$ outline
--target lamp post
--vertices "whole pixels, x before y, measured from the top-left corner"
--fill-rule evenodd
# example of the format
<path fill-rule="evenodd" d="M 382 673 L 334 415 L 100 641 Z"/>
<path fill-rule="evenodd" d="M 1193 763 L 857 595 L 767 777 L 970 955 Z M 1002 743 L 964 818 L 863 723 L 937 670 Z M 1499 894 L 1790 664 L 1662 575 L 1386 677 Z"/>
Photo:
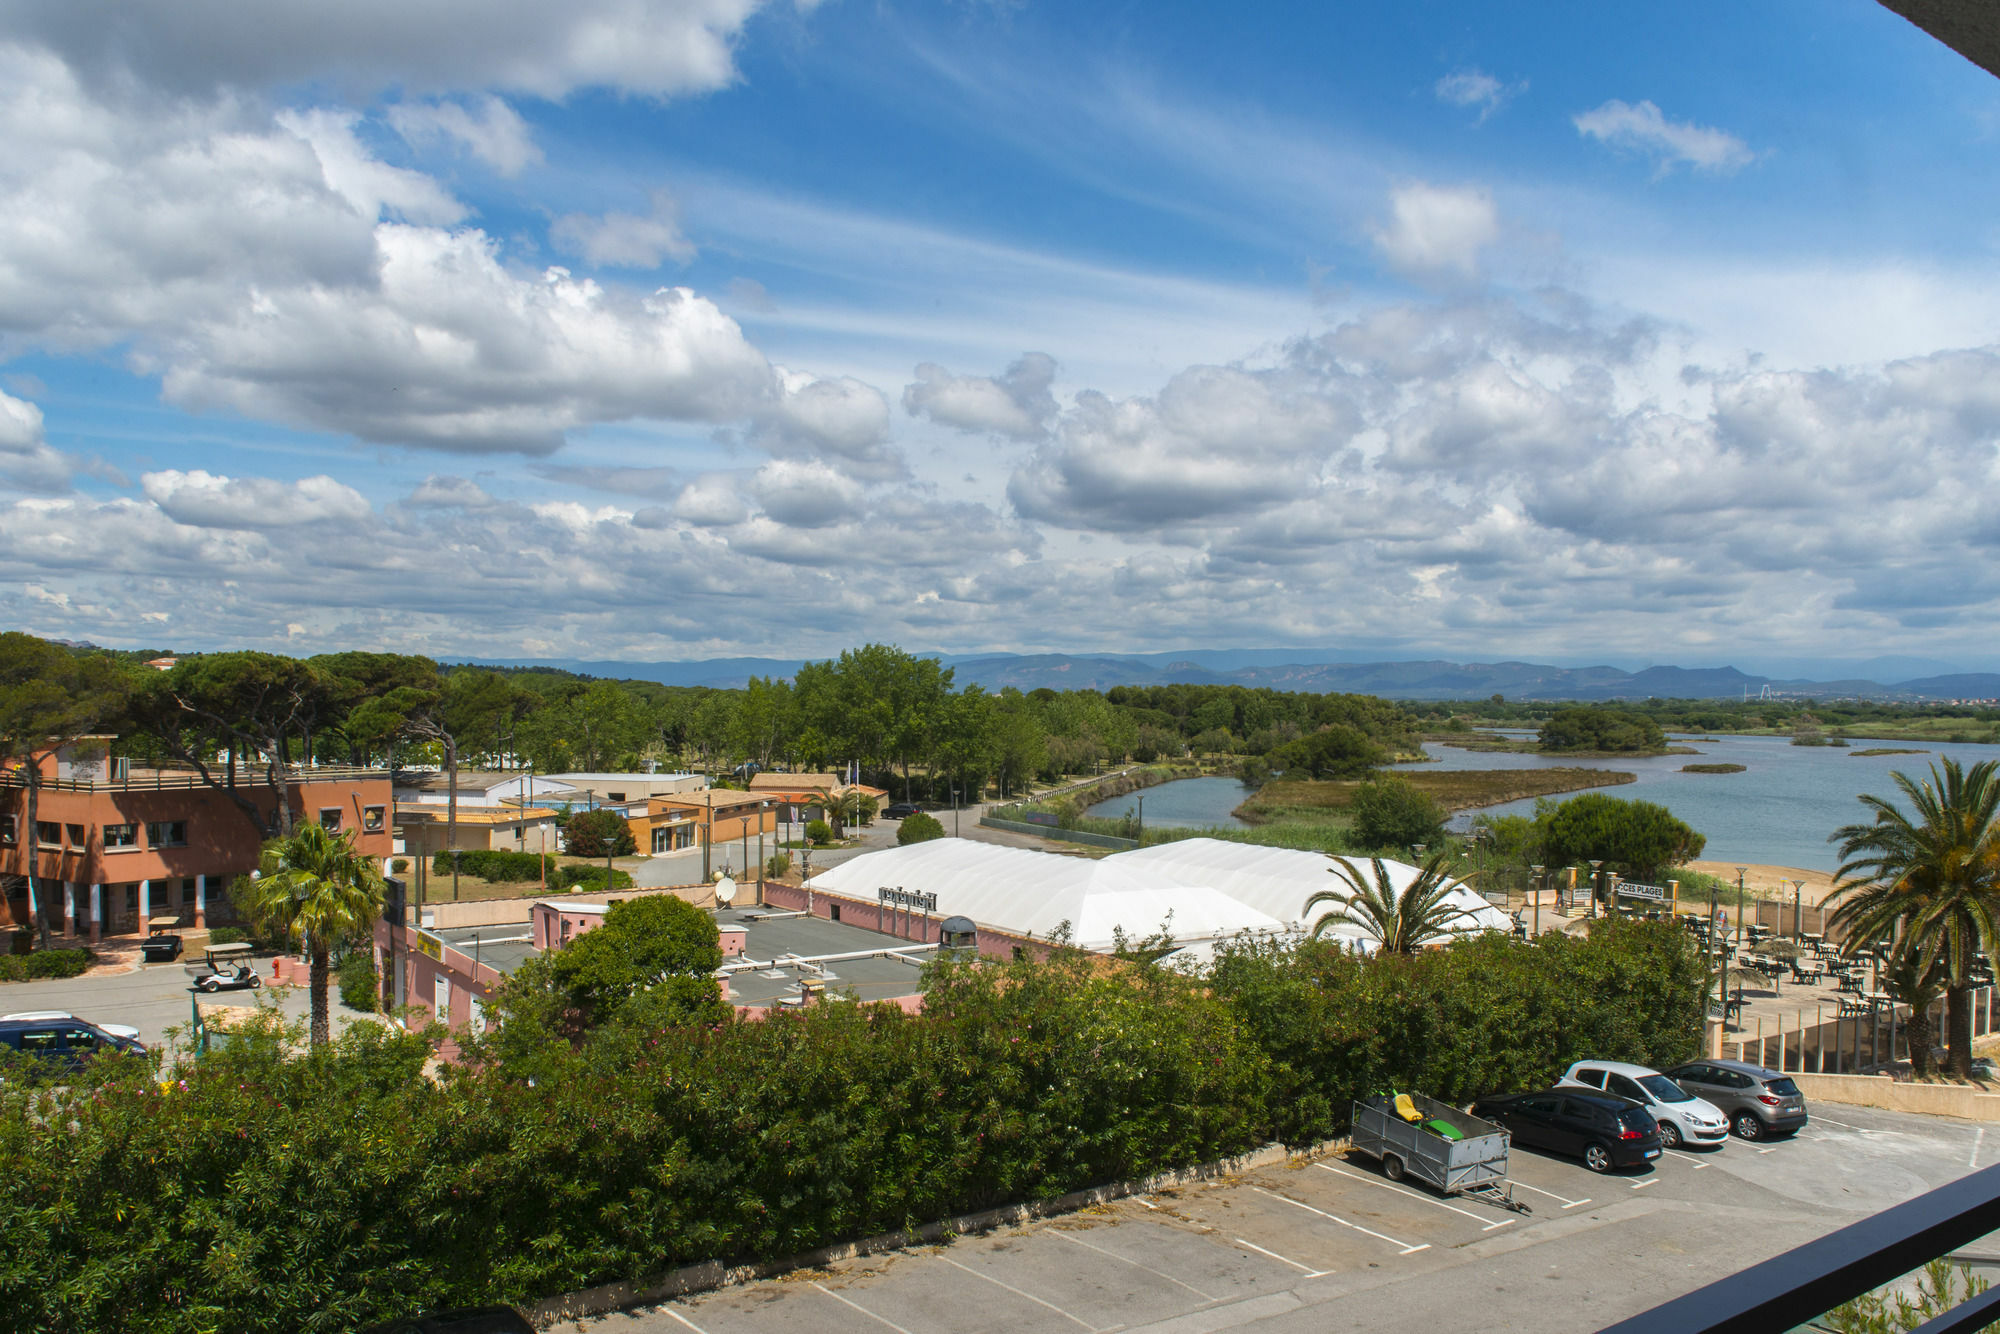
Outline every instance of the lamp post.
<path fill-rule="evenodd" d="M 1137 799 L 1137 841 L 1143 847 L 1143 795 L 1139 795 Z"/>
<path fill-rule="evenodd" d="M 1543 889 L 1545 888 L 1544 877 L 1545 867 L 1541 864 L 1533 864 L 1531 868 L 1531 888 L 1534 897 L 1533 912 L 1533 936 L 1539 938 L 1539 914 Z"/>
<path fill-rule="evenodd" d="M 1747 866 L 1736 866 L 1739 893 L 1738 914 L 1736 926 L 1737 943 L 1740 949 L 1744 932 L 1744 912 L 1745 898 L 1744 877 L 1747 870 Z"/>
<path fill-rule="evenodd" d="M 1588 862 L 1592 870 L 1590 896 L 1590 900 L 1587 911 L 1587 919 L 1594 919 L 1596 915 L 1596 909 L 1599 890 L 1601 869 L 1604 863 L 1602 859 L 1592 859 Z"/>
<path fill-rule="evenodd" d="M 1804 883 L 1802 879 L 1793 879 L 1795 893 L 1794 930 L 1793 934 L 1795 939 L 1803 944 L 1802 917 L 1802 888 Z"/>

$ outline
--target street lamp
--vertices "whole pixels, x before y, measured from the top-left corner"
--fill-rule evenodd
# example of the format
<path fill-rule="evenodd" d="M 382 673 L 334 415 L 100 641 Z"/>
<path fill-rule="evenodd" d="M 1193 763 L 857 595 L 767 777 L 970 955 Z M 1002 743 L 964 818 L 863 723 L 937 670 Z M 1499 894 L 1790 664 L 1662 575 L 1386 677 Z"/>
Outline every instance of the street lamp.
<path fill-rule="evenodd" d="M 1802 888 L 1804 883 L 1802 879 L 1795 879 L 1790 882 L 1795 886 L 1794 937 L 1802 943 L 1803 938 L 1802 925 Z"/>
<path fill-rule="evenodd" d="M 1543 890 L 1545 889 L 1544 876 L 1545 867 L 1541 864 L 1533 864 L 1531 868 L 1531 887 L 1534 895 L 1533 918 L 1534 927 L 1533 931 L 1534 937 L 1539 938 L 1539 914 Z"/>
<path fill-rule="evenodd" d="M 1737 943 L 1740 948 L 1744 931 L 1744 925 L 1743 921 L 1745 900 L 1744 877 L 1747 870 L 1747 866 L 1736 866 L 1738 880 L 1739 898 L 1739 909 L 1736 927 Z"/>
<path fill-rule="evenodd" d="M 1604 859 L 1593 859 L 1588 862 L 1592 870 L 1590 903 L 1587 912 L 1587 918 L 1595 918 L 1599 889 L 1601 869 L 1604 863 Z"/>

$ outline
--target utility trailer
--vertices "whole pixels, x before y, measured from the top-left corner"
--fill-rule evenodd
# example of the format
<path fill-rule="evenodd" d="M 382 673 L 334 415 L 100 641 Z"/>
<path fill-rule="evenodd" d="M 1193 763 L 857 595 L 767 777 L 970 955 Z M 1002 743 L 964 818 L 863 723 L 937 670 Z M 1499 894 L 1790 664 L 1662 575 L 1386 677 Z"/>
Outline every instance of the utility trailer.
<path fill-rule="evenodd" d="M 1471 1196 L 1516 1212 L 1529 1213 L 1528 1206 L 1514 1200 L 1507 1172 L 1511 1137 L 1504 1128 L 1433 1099 L 1413 1094 L 1379 1094 L 1354 1103 L 1351 1142 L 1355 1150 L 1379 1160 L 1385 1176 L 1395 1182 L 1411 1176 L 1444 1194 Z"/>

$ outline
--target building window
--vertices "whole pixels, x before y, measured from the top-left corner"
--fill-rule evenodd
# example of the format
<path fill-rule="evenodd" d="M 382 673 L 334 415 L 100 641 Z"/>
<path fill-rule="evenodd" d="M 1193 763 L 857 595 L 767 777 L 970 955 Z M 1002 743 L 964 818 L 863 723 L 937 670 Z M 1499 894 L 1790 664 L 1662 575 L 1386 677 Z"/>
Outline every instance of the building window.
<path fill-rule="evenodd" d="M 652 853 L 662 853 L 670 850 L 673 830 L 666 828 L 657 828 L 652 831 Z"/>
<path fill-rule="evenodd" d="M 119 824 L 106 824 L 102 828 L 104 846 L 106 850 L 138 848 L 138 825 L 134 823 L 121 823 Z"/>
<path fill-rule="evenodd" d="M 332 808 L 322 808 L 319 813 L 319 822 L 323 828 L 332 831 L 340 830 L 342 823 L 342 810 L 338 807 Z"/>
<path fill-rule="evenodd" d="M 60 848 L 62 844 L 62 830 L 59 823 L 43 821 L 38 821 L 36 825 L 36 838 L 39 845 Z"/>
<path fill-rule="evenodd" d="M 185 846 L 187 842 L 186 831 L 186 821 L 182 820 L 156 821 L 147 823 L 147 842 L 149 847 L 156 848 Z"/>
<path fill-rule="evenodd" d="M 87 827 L 81 824 L 67 824 L 65 827 L 69 844 L 75 850 L 87 849 L 88 843 Z"/>
<path fill-rule="evenodd" d="M 362 827 L 365 832 L 379 832 L 384 828 L 385 810 L 384 806 L 371 806 L 363 808 L 363 820 Z"/>
<path fill-rule="evenodd" d="M 626 794 L 622 792 L 609 792 L 607 795 L 607 800 L 613 802 L 623 802 L 626 798 Z"/>
<path fill-rule="evenodd" d="M 17 842 L 17 817 L 11 814 L 0 815 L 0 844 L 13 845 Z"/>

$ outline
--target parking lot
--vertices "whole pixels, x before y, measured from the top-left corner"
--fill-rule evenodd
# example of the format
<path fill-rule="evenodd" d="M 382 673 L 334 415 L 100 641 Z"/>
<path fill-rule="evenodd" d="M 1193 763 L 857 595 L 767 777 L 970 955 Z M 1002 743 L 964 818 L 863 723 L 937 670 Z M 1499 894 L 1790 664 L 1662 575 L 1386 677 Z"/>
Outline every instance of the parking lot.
<path fill-rule="evenodd" d="M 877 1255 L 583 1322 L 590 1334 L 728 1334 L 793 1330 L 968 1334 L 978 1331 L 1146 1331 L 1496 1329 L 1593 1330 L 2000 1159 L 2000 1135 L 1968 1122 L 1828 1105 L 1797 1140 L 1666 1154 L 1650 1171 L 1597 1177 L 1573 1162 L 1517 1149 L 1510 1170 L 1526 1215 L 1386 1181 L 1370 1160 L 1341 1157 L 1263 1168 L 1249 1174 L 927 1247 Z"/>
<path fill-rule="evenodd" d="M 0 1013 L 61 1009 L 93 1021 L 128 1024 L 139 1029 L 141 1040 L 151 1046 L 161 1045 L 169 1028 L 186 1026 L 191 1018 L 190 977 L 181 962 L 139 966 L 125 973 L 96 972 L 75 978 L 38 980 L 0 985 Z M 309 995 L 305 987 L 267 986 L 259 990 L 227 991 L 201 997 L 203 1005 L 250 1006 L 276 1004 L 289 1019 L 305 1019 L 310 1011 Z M 367 1017 L 341 1006 L 336 985 L 329 988 L 330 1011 L 336 1031 L 352 1020 L 367 1021 Z M 260 955 L 255 961 L 256 970 L 268 980 L 270 959 Z"/>

